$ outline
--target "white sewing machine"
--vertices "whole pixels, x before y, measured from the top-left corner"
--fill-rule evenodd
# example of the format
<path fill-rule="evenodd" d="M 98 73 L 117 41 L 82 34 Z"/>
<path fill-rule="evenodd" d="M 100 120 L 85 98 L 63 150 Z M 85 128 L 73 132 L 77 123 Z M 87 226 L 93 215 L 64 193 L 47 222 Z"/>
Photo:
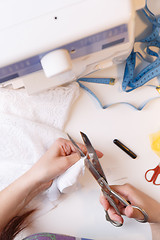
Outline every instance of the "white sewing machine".
<path fill-rule="evenodd" d="M 80 77 L 121 62 L 125 60 L 131 51 L 134 41 L 134 19 L 136 10 L 145 6 L 145 0 L 53 0 L 0 0 L 0 83 L 2 88 L 12 83 L 13 88 L 25 87 L 29 94 L 35 93 L 75 80 Z"/>

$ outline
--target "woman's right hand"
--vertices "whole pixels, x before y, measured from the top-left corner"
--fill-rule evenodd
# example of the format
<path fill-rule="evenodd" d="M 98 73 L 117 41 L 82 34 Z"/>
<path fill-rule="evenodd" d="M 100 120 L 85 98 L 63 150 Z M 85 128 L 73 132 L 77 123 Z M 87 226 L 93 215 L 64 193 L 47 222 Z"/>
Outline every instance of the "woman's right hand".
<path fill-rule="evenodd" d="M 140 220 L 144 218 L 142 214 L 139 210 L 132 208 L 133 207 L 130 205 L 133 205 L 137 206 L 145 210 L 148 215 L 148 221 L 151 223 L 160 223 L 160 203 L 136 188 L 129 184 L 123 184 L 125 185 L 120 185 L 110 186 L 111 188 L 131 203 L 129 206 L 125 207 L 119 202 L 117 202 L 119 210 L 120 210 L 121 214 L 126 216 L 130 218 L 135 218 Z M 123 218 L 116 213 L 114 209 L 110 206 L 109 202 L 105 199 L 104 195 L 100 195 L 100 201 L 103 206 L 105 210 L 107 210 L 109 215 L 112 220 L 117 221 L 121 223 L 123 223 Z"/>

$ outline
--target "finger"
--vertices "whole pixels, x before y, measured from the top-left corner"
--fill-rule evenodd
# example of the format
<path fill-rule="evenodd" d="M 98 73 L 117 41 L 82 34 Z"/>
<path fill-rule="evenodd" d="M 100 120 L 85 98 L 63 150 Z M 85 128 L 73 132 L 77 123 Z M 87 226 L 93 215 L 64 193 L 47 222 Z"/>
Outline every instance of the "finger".
<path fill-rule="evenodd" d="M 74 152 L 75 153 L 69 154 L 71 155 L 66 156 L 67 163 L 69 166 L 69 167 L 76 163 L 76 162 L 80 160 L 80 155 L 79 154 Z"/>
<path fill-rule="evenodd" d="M 75 148 L 74 150 L 73 146 L 69 140 L 62 138 L 58 138 L 53 145 L 51 149 L 52 149 L 53 153 L 52 154 L 56 156 L 66 156 L 70 154 L 74 151 L 75 153 Z"/>
<path fill-rule="evenodd" d="M 137 209 L 134 208 L 130 205 L 128 206 L 124 209 L 124 214 L 129 218 L 133 218 L 141 220 L 145 219 L 144 218 L 143 214 Z"/>
<path fill-rule="evenodd" d="M 125 185 L 116 186 L 112 186 L 112 190 L 113 189 L 119 194 L 124 197 L 129 203 L 133 204 L 126 207 L 124 207 L 120 202 L 119 205 L 119 209 L 122 214 L 125 215 L 130 218 L 135 218 L 141 220 L 145 219 L 144 218 L 144 216 L 141 211 L 136 208 L 135 208 L 131 205 L 136 205 L 138 204 L 134 202 L 136 198 L 136 202 L 138 202 L 139 197 L 141 192 L 137 189 L 132 186 L 133 185 L 127 184 L 123 184 Z M 141 200 L 138 205 L 141 206 Z"/>
<path fill-rule="evenodd" d="M 79 152 L 72 142 L 71 141 L 67 139 L 60 138 L 56 140 L 57 148 L 57 155 L 66 156 L 67 156 L 74 152 L 75 154 L 76 152 L 79 153 Z M 86 150 L 86 149 L 84 145 L 81 145 L 81 147 L 85 152 Z"/>
<path fill-rule="evenodd" d="M 103 157 L 103 153 L 98 150 L 95 150 L 98 157 L 98 158 L 102 158 Z"/>
<path fill-rule="evenodd" d="M 87 153 L 87 149 L 85 145 L 78 143 L 77 144 L 86 156 Z M 95 150 L 97 155 L 99 158 L 103 157 L 103 153 L 98 150 Z"/>
<path fill-rule="evenodd" d="M 53 166 L 53 171 L 51 172 L 54 172 L 54 178 L 62 174 L 69 168 L 79 160 L 80 160 L 80 155 L 77 153 L 73 153 L 67 156 L 62 156 L 57 158 L 55 163 Z M 55 165 L 56 163 L 56 172 L 55 169 Z"/>
<path fill-rule="evenodd" d="M 109 207 L 111 207 L 110 203 L 108 201 L 105 196 L 104 196 L 102 192 L 101 192 L 100 196 L 100 200 L 99 198 L 100 202 L 106 211 L 107 209 L 108 211 Z M 112 197 L 115 203 L 118 207 L 119 209 L 119 207 L 123 207 L 118 200 L 119 199 L 117 199 L 113 197 Z"/>
<path fill-rule="evenodd" d="M 123 197 L 128 201 L 132 202 L 135 195 L 135 191 L 137 191 L 132 185 L 128 184 L 125 184 L 121 185 L 115 185 L 109 186 L 115 191 L 119 194 L 119 195 Z"/>
<path fill-rule="evenodd" d="M 103 194 L 101 194 L 100 197 L 100 202 L 105 210 L 106 211 L 107 211 L 110 217 L 113 221 L 116 221 L 120 223 L 123 223 L 123 218 L 117 214 L 117 213 L 113 207 L 111 206 L 110 205 L 106 198 L 105 198 Z"/>
<path fill-rule="evenodd" d="M 100 198 L 100 202 L 104 209 L 107 210 L 109 209 L 110 205 L 109 203 L 102 193 L 101 192 Z"/>
<path fill-rule="evenodd" d="M 111 188 L 112 189 L 124 197 L 126 197 L 127 198 L 129 193 L 128 192 L 127 188 L 126 188 L 125 184 L 123 185 L 114 185 L 110 186 Z"/>
<path fill-rule="evenodd" d="M 123 223 L 123 218 L 119 215 L 117 213 L 113 207 L 110 207 L 107 212 L 108 212 L 109 215 L 112 220 L 120 223 Z"/>
<path fill-rule="evenodd" d="M 58 145 L 58 154 L 63 155 L 61 156 L 66 156 L 72 153 L 73 152 L 78 152 L 77 148 L 74 145 L 70 140 L 62 138 L 60 138 L 56 140 L 56 144 Z M 80 143 L 77 143 L 77 144 L 84 153 L 86 156 L 87 152 L 87 149 L 85 145 Z M 103 153 L 98 150 L 95 150 L 98 157 L 101 158 L 103 155 Z"/>

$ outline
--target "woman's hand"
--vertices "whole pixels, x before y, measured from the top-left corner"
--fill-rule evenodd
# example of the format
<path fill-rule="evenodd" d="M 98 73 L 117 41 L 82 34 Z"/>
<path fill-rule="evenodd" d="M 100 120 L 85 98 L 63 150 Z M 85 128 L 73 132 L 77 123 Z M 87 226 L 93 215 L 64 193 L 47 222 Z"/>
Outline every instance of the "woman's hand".
<path fill-rule="evenodd" d="M 27 172 L 17 179 L 7 187 L 4 190 L 0 191 L 0 204 L 1 208 L 0 213 L 0 232 L 6 224 L 14 217 L 23 212 L 25 206 L 37 195 L 42 191 L 43 191 L 49 187 L 54 179 L 55 178 L 60 175 L 80 159 L 80 155 L 76 151 L 71 141 L 63 139 L 58 139 L 38 161 L 33 165 L 31 169 L 27 171 Z M 86 149 L 84 145 L 78 144 L 82 151 L 86 154 Z M 97 155 L 101 158 L 103 154 L 97 151 Z"/>
<path fill-rule="evenodd" d="M 160 223 L 160 203 L 150 197 L 144 193 L 129 184 L 125 184 L 120 186 L 121 185 L 112 186 L 110 187 L 114 190 L 132 204 L 126 207 L 124 207 L 121 203 L 117 202 L 118 206 L 119 209 L 122 215 L 125 215 L 130 218 L 136 218 L 140 220 L 144 218 L 142 214 L 139 210 L 132 208 L 132 205 L 138 206 L 146 211 L 148 215 L 148 221 L 151 223 Z M 123 218 L 117 214 L 113 208 L 110 205 L 103 195 L 100 196 L 100 201 L 103 206 L 105 210 L 107 210 L 111 219 L 118 222 L 123 223 Z"/>
<path fill-rule="evenodd" d="M 48 150 L 40 159 L 31 169 L 30 171 L 34 177 L 34 178 L 38 180 L 41 184 L 46 183 L 51 181 L 64 172 L 75 163 L 80 159 L 80 155 L 75 148 L 71 141 L 62 138 L 58 138 L 54 143 Z M 86 147 L 82 144 L 78 144 L 78 145 L 85 154 L 87 153 Z M 96 150 L 98 157 L 102 157 L 104 155 L 100 152 Z"/>

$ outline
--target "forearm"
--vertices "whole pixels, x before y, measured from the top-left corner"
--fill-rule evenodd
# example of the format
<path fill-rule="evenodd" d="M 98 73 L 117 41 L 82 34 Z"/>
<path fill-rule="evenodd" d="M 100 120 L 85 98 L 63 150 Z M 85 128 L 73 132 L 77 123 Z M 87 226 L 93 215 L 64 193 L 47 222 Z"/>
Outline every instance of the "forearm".
<path fill-rule="evenodd" d="M 14 217 L 22 214 L 21 210 L 27 205 L 30 200 L 50 186 L 52 182 L 55 178 L 63 173 L 70 167 L 80 159 L 80 155 L 76 151 L 73 145 L 69 140 L 61 139 L 57 139 L 54 143 L 40 159 L 33 165 L 31 169 L 1 192 L 0 193 L 0 230 L 2 230 L 5 225 Z M 79 145 L 84 153 L 86 151 L 85 145 Z M 102 157 L 103 153 L 97 152 L 98 156 Z"/>
<path fill-rule="evenodd" d="M 39 187 L 39 182 L 34 176 L 32 172 L 33 171 L 29 171 L 15 181 L 6 188 L 0 192 L 0 230 L 15 216 L 24 208 L 27 203 L 31 200 L 29 196 L 34 194 L 31 193 L 35 191 L 35 189 Z"/>
<path fill-rule="evenodd" d="M 152 240 L 159 240 L 160 238 L 160 223 L 151 223 L 150 225 L 152 232 Z"/>

